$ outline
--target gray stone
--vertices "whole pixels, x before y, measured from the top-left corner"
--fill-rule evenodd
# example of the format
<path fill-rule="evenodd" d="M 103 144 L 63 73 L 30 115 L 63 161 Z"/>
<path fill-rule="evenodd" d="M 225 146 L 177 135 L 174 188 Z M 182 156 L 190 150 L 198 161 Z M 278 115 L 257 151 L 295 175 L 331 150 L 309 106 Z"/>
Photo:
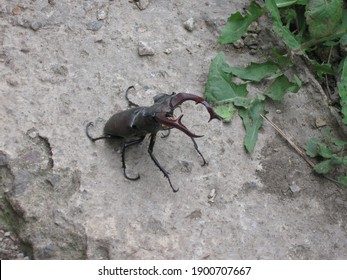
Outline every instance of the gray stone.
<path fill-rule="evenodd" d="M 140 10 L 144 10 L 145 9 L 149 6 L 150 2 L 150 0 L 135 0 L 135 2 L 137 6 Z"/>
<path fill-rule="evenodd" d="M 236 49 L 240 49 L 244 47 L 244 44 L 243 39 L 240 39 L 238 40 L 234 42 L 233 41 L 233 45 Z"/>
<path fill-rule="evenodd" d="M 254 34 L 250 33 L 252 34 L 247 34 L 247 35 L 244 39 L 244 44 L 250 48 L 254 48 L 258 46 L 258 35 Z"/>
<path fill-rule="evenodd" d="M 151 46 L 150 47 L 148 43 L 141 41 L 139 41 L 138 46 L 138 54 L 141 56 L 153 56 L 155 54 L 154 50 Z"/>
<path fill-rule="evenodd" d="M 32 22 L 30 26 L 32 30 L 36 31 L 40 29 L 43 25 L 42 22 L 38 21 L 33 21 L 35 22 Z"/>
<path fill-rule="evenodd" d="M 95 21 L 93 21 L 88 23 L 87 25 L 87 29 L 92 31 L 96 31 L 100 30 L 103 25 L 103 22 L 99 20 Z"/>

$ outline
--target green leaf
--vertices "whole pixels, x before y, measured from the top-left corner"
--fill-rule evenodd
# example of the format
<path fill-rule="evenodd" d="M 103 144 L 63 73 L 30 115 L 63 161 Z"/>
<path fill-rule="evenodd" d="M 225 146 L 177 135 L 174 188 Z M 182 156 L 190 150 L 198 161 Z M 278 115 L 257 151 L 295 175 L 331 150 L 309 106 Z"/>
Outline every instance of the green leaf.
<path fill-rule="evenodd" d="M 278 8 L 282 8 L 290 6 L 297 3 L 299 1 L 295 0 L 275 0 L 276 4 L 276 5 Z"/>
<path fill-rule="evenodd" d="M 232 43 L 240 39 L 242 35 L 246 32 L 249 25 L 259 17 L 263 14 L 263 9 L 254 2 L 252 2 L 246 12 L 248 13 L 244 16 L 237 12 L 229 17 L 225 27 L 223 29 L 220 37 L 218 42 L 221 44 L 225 44 Z"/>
<path fill-rule="evenodd" d="M 331 160 L 329 159 L 327 160 L 325 160 L 319 163 L 314 166 L 314 171 L 319 174 L 326 174 L 330 172 L 333 167 L 333 164 Z"/>
<path fill-rule="evenodd" d="M 338 83 L 338 90 L 340 98 L 341 111 L 343 115 L 343 122 L 346 126 L 347 124 L 347 58 L 345 58 L 343 63 L 342 74 L 339 82 Z"/>
<path fill-rule="evenodd" d="M 239 111 L 239 114 L 242 119 L 244 126 L 246 130 L 246 134 L 244 140 L 244 145 L 247 151 L 250 153 L 253 151 L 258 136 L 258 132 L 261 127 L 263 123 L 263 119 L 260 114 L 264 114 L 265 110 L 264 111 L 265 104 L 263 100 L 255 99 L 252 103 L 249 109 L 245 109 L 241 108 Z"/>
<path fill-rule="evenodd" d="M 246 97 L 248 93 L 247 91 L 246 84 L 240 84 L 240 85 L 233 83 L 231 79 L 232 75 L 230 67 L 227 63 L 224 62 L 224 53 L 221 51 L 211 63 L 209 71 L 208 79 L 205 88 L 205 96 L 208 102 L 213 104 L 222 105 L 229 102 L 236 106 L 245 107 L 249 106 L 249 101 Z"/>
<path fill-rule="evenodd" d="M 274 20 L 280 22 L 281 20 L 281 18 L 280 13 L 275 0 L 265 0 L 266 5 L 266 9 L 269 11 L 272 16 Z"/>
<path fill-rule="evenodd" d="M 336 139 L 332 141 L 332 143 L 339 147 L 343 147 L 342 148 L 346 145 L 347 145 L 347 141 Z"/>
<path fill-rule="evenodd" d="M 316 138 L 310 138 L 307 142 L 305 148 L 307 156 L 314 157 L 318 156 L 319 152 L 318 143 L 319 145 L 319 140 Z"/>
<path fill-rule="evenodd" d="M 275 21 L 273 25 L 273 28 L 275 32 L 284 42 L 290 49 L 297 49 L 298 51 L 298 54 L 302 54 L 302 52 L 300 51 L 300 43 L 294 36 L 288 28 L 284 26 L 283 25 L 281 22 Z"/>
<path fill-rule="evenodd" d="M 309 32 L 312 38 L 316 39 L 328 36 L 334 33 L 337 27 L 342 23 L 343 13 L 343 0 L 329 0 L 331 1 L 323 0 L 310 0 L 306 6 L 305 16 L 308 26 Z"/>
<path fill-rule="evenodd" d="M 286 76 L 284 75 L 280 75 L 282 76 L 277 77 L 268 89 L 264 94 L 272 99 L 277 101 L 282 99 L 287 92 L 291 92 L 295 93 L 299 90 L 301 86 L 301 82 L 298 77 L 295 77 L 296 81 L 294 83 L 290 82 Z"/>
<path fill-rule="evenodd" d="M 290 49 L 297 49 L 299 54 L 302 53 L 298 50 L 300 50 L 300 44 L 299 42 L 294 36 L 288 28 L 284 26 L 281 20 L 280 12 L 279 11 L 275 1 L 273 0 L 265 0 L 267 9 L 270 13 L 272 16 L 274 20 L 273 25 L 273 29 L 275 33 L 279 36 Z"/>
<path fill-rule="evenodd" d="M 290 57 L 287 53 L 283 54 L 280 53 L 277 49 L 273 48 L 272 51 L 272 53 L 274 57 L 276 62 L 279 66 L 281 68 L 282 68 L 286 65 L 290 66 L 292 65 L 290 61 Z"/>
<path fill-rule="evenodd" d="M 291 24 L 293 23 L 296 24 L 298 16 L 295 9 L 287 9 L 284 11 L 285 21 L 284 21 L 286 28 L 288 28 L 289 29 Z"/>
<path fill-rule="evenodd" d="M 248 66 L 245 68 L 234 67 L 230 67 L 232 74 L 244 80 L 259 82 L 260 81 L 264 78 L 269 76 L 277 71 L 279 68 L 277 64 L 269 60 L 263 63 L 252 63 Z"/>
<path fill-rule="evenodd" d="M 347 185 L 347 175 L 345 176 L 340 176 L 338 179 L 339 182 L 344 185 Z"/>
<path fill-rule="evenodd" d="M 313 66 L 316 71 L 317 76 L 321 79 L 323 79 L 323 75 L 326 74 L 331 75 L 335 75 L 335 72 L 333 70 L 331 65 L 330 64 L 326 64 L 322 63 L 322 64 L 319 63 L 315 60 L 308 59 L 311 65 Z"/>
<path fill-rule="evenodd" d="M 323 157 L 324 158 L 329 159 L 333 157 L 333 153 L 325 144 L 321 143 L 319 143 L 319 155 Z"/>
<path fill-rule="evenodd" d="M 231 103 L 226 103 L 228 104 L 217 105 L 219 106 L 214 107 L 214 111 L 221 117 L 223 118 L 223 122 L 230 122 L 232 118 L 234 113 L 236 110 L 235 106 Z"/>

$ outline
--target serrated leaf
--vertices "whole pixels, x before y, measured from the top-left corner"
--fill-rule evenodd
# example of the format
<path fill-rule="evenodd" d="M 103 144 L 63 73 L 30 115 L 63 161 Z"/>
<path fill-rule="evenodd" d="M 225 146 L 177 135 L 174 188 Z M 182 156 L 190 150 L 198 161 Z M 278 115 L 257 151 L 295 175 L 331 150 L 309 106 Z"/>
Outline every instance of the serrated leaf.
<path fill-rule="evenodd" d="M 229 66 L 224 60 L 224 53 L 221 51 L 211 63 L 209 71 L 208 79 L 205 88 L 205 96 L 208 102 L 213 104 L 222 105 L 229 102 L 236 106 L 243 107 L 247 107 L 249 103 L 247 96 L 248 92 L 247 91 L 246 84 L 239 85 L 232 82 L 232 74 Z"/>
<path fill-rule="evenodd" d="M 333 153 L 325 144 L 321 143 L 318 144 L 319 148 L 319 155 L 323 157 L 324 158 L 329 159 L 333 157 Z"/>
<path fill-rule="evenodd" d="M 295 93 L 300 89 L 301 85 L 301 81 L 296 77 L 297 79 L 294 83 L 289 81 L 287 77 L 284 75 L 280 75 L 282 76 L 277 77 L 268 89 L 264 94 L 272 99 L 278 101 L 278 100 L 282 100 L 284 96 L 287 92 L 291 92 Z"/>
<path fill-rule="evenodd" d="M 242 35 L 246 32 L 249 25 L 259 17 L 263 14 L 263 9 L 254 2 L 252 2 L 246 12 L 248 13 L 244 16 L 237 12 L 229 17 L 227 22 L 221 33 L 221 35 L 218 42 L 221 44 L 225 44 L 232 43 L 240 39 Z"/>
<path fill-rule="evenodd" d="M 254 150 L 255 144 L 257 140 L 258 134 L 258 132 L 261 127 L 263 123 L 263 119 L 260 114 L 264 114 L 265 110 L 264 111 L 265 104 L 263 100 L 255 99 L 252 103 L 249 109 L 241 109 L 239 110 L 239 114 L 242 119 L 244 126 L 246 130 L 246 134 L 244 138 L 244 145 L 247 151 L 250 153 Z"/>
<path fill-rule="evenodd" d="M 226 103 L 228 104 L 217 105 L 219 106 L 214 107 L 214 111 L 221 117 L 223 118 L 223 122 L 230 122 L 232 118 L 234 113 L 236 110 L 235 106 L 231 103 Z"/>
<path fill-rule="evenodd" d="M 331 1 L 323 0 L 310 0 L 306 6 L 305 16 L 309 31 L 311 37 L 316 39 L 328 36 L 334 33 L 337 27 L 342 23 L 343 13 L 343 0 L 329 0 Z"/>
<path fill-rule="evenodd" d="M 339 82 L 338 83 L 338 90 L 340 98 L 341 111 L 343 115 L 343 119 L 342 119 L 344 124 L 347 125 L 347 58 L 345 58 L 343 63 L 342 74 Z"/>
<path fill-rule="evenodd" d="M 327 160 L 325 160 L 319 163 L 314 166 L 314 171 L 319 174 L 325 174 L 329 173 L 332 169 L 333 168 L 333 164 L 331 160 L 329 159 Z"/>
<path fill-rule="evenodd" d="M 277 64 L 269 60 L 263 63 L 252 63 L 248 66 L 246 68 L 234 67 L 230 67 L 232 74 L 244 80 L 253 81 L 258 82 L 276 72 L 279 68 Z"/>
<path fill-rule="evenodd" d="M 305 148 L 307 156 L 314 157 L 318 156 L 319 150 L 318 146 L 319 142 L 320 141 L 316 138 L 310 138 L 307 142 Z"/>
<path fill-rule="evenodd" d="M 332 143 L 339 147 L 345 147 L 343 146 L 347 145 L 347 141 L 336 139 L 332 141 Z"/>

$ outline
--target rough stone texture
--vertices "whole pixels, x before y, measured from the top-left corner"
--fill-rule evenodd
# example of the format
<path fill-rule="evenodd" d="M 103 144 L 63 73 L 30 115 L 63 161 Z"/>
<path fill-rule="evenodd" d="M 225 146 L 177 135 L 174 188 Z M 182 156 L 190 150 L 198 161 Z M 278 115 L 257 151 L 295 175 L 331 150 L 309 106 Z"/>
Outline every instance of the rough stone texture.
<path fill-rule="evenodd" d="M 119 142 L 90 142 L 85 133 L 85 125 L 90 121 L 96 122 L 92 134 L 99 135 L 106 120 L 114 113 L 127 107 L 123 92 L 132 84 L 137 90 L 131 93 L 134 102 L 149 106 L 154 95 L 161 92 L 189 92 L 202 95 L 211 59 L 221 50 L 226 51 L 226 60 L 236 67 L 262 58 L 250 55 L 247 48 L 236 50 L 231 46 L 220 46 L 216 43 L 220 29 L 230 13 L 242 10 L 245 1 L 152 1 L 148 9 L 140 10 L 132 1 L 27 1 L 20 5 L 15 0 L 0 4 L 0 115 L 2 132 L 0 136 L 0 229 L 16 234 L 21 241 L 19 256 L 40 259 L 202 259 L 347 259 L 346 191 L 312 174 L 310 169 L 266 123 L 262 129 L 254 153 L 247 156 L 242 147 L 244 130 L 238 116 L 228 125 L 215 121 L 207 124 L 208 116 L 203 107 L 190 103 L 182 105 L 184 123 L 195 132 L 205 135 L 196 141 L 209 164 L 203 168 L 190 139 L 179 131 L 173 129 L 169 138 L 158 138 L 154 151 L 159 161 L 170 173 L 173 184 L 181 190 L 174 194 L 165 179 L 147 154 L 148 140 L 128 151 L 126 158 L 129 173 L 142 175 L 139 181 L 129 181 L 123 177 Z M 321 117 L 330 127 L 337 128 L 337 124 L 326 105 L 320 87 L 303 65 L 295 70 L 303 81 L 303 89 L 297 94 L 290 94 L 281 102 L 268 104 L 269 117 L 302 145 L 310 137 L 320 135 L 314 121 Z M 138 41 L 148 42 L 158 51 L 155 56 L 139 57 Z M 102 27 L 97 31 L 89 30 L 87 25 L 100 19 L 99 10 L 108 11 Z M 272 46 L 274 40 L 262 31 L 259 35 L 259 46 Z M 187 32 L 181 25 L 190 16 L 196 21 L 194 32 Z M 170 56 L 163 52 L 171 48 Z"/>

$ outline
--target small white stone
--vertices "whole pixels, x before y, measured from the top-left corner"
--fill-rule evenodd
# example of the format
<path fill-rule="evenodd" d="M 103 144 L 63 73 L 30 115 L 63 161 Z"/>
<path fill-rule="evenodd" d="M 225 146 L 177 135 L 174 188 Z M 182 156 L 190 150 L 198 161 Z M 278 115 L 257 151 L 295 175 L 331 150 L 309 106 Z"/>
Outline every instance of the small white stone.
<path fill-rule="evenodd" d="M 172 53 L 172 49 L 168 48 L 166 49 L 165 49 L 164 53 L 168 55 Z"/>
<path fill-rule="evenodd" d="M 195 23 L 193 18 L 189 18 L 188 20 L 184 22 L 184 27 L 187 31 L 192 32 L 194 28 L 194 25 Z"/>
<path fill-rule="evenodd" d="M 216 196 L 216 189 L 212 189 L 209 194 L 208 197 L 208 202 L 213 203 L 214 203 L 214 200 Z"/>
<path fill-rule="evenodd" d="M 97 17 L 98 20 L 104 20 L 107 16 L 107 15 L 106 11 L 102 10 L 98 10 Z"/>

